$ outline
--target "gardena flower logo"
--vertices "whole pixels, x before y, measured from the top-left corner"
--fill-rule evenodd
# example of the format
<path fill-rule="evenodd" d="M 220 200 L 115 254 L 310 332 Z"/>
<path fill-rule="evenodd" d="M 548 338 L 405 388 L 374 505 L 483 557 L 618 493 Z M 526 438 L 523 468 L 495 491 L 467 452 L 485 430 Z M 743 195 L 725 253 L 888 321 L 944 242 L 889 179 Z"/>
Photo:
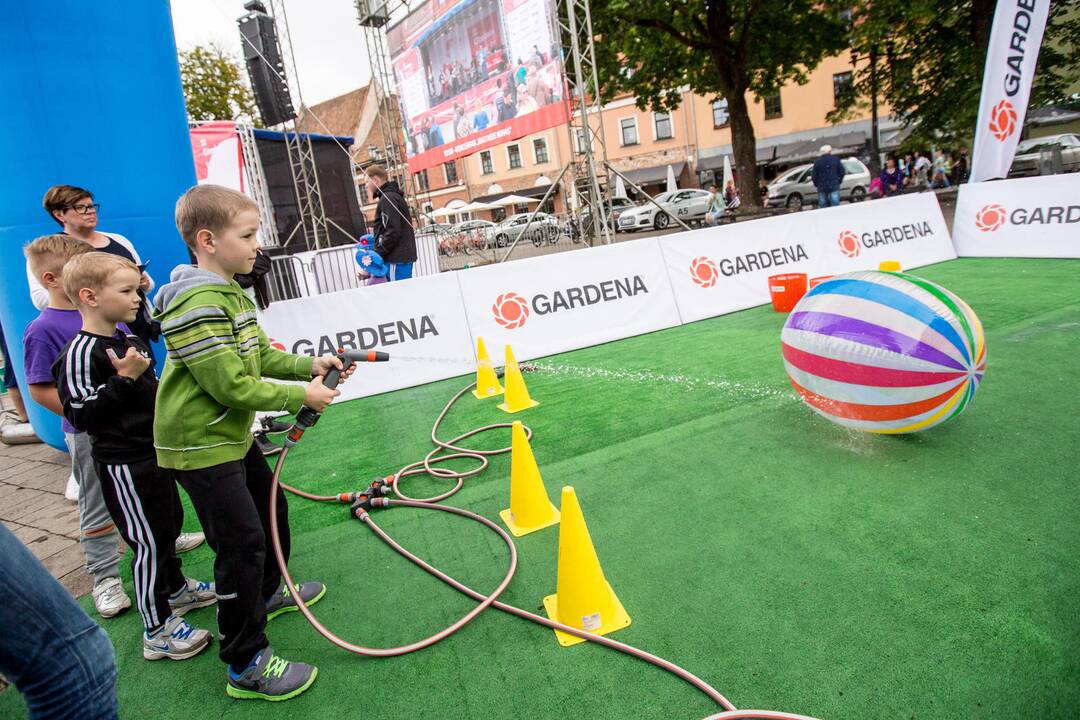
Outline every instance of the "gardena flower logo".
<path fill-rule="evenodd" d="M 1006 211 L 1002 206 L 995 204 L 988 204 L 981 209 L 977 214 L 975 220 L 976 226 L 983 232 L 995 231 L 1005 223 L 1006 219 Z"/>
<path fill-rule="evenodd" d="M 268 343 L 270 347 L 287 353 L 287 349 L 285 345 L 271 337 L 268 337 Z"/>
<path fill-rule="evenodd" d="M 1009 100 L 1002 100 L 991 109 L 989 124 L 989 128 L 993 135 L 1000 141 L 1004 141 L 1015 132 L 1017 124 L 1017 114 Z"/>
<path fill-rule="evenodd" d="M 718 280 L 719 270 L 716 264 L 707 257 L 703 256 L 695 259 L 691 262 L 690 270 L 691 278 L 693 282 L 703 288 L 709 288 L 714 286 Z"/>
<path fill-rule="evenodd" d="M 838 239 L 838 243 L 841 250 L 847 257 L 852 258 L 857 257 L 860 252 L 860 244 L 858 236 L 849 230 L 844 230 L 840 235 Z"/>
<path fill-rule="evenodd" d="M 492 307 L 493 314 L 497 323 L 507 329 L 514 329 L 523 325 L 527 320 L 529 313 L 528 302 L 518 294 L 510 292 L 499 295 Z"/>

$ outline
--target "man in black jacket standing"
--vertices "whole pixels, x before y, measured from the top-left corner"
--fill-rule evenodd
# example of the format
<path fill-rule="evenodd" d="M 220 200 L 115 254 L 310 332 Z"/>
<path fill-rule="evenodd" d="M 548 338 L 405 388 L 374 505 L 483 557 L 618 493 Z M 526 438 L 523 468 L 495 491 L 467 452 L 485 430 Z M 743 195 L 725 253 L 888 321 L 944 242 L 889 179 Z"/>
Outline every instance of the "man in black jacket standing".
<path fill-rule="evenodd" d="M 412 278 L 413 264 L 417 257 L 414 232 L 411 221 L 409 208 L 397 183 L 389 179 L 385 168 L 376 165 L 367 169 L 367 187 L 372 196 L 379 198 L 373 227 L 374 249 L 389 266 L 388 280 L 394 281 Z"/>
<path fill-rule="evenodd" d="M 819 207 L 839 206 L 841 183 L 846 172 L 840 159 L 832 154 L 832 147 L 824 144 L 820 149 L 821 155 L 813 165 L 811 174 L 813 183 L 818 192 Z"/>

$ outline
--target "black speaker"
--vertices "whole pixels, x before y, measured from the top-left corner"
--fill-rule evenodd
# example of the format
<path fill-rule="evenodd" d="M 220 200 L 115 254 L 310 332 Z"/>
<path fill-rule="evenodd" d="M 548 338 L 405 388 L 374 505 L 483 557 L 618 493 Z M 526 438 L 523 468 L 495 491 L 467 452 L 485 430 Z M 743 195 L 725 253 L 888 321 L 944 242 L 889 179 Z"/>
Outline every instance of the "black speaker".
<path fill-rule="evenodd" d="M 237 21 L 240 29 L 246 67 L 260 115 L 267 126 L 274 126 L 295 118 L 296 114 L 285 79 L 285 68 L 280 56 L 274 19 L 259 8 L 249 8 L 251 12 Z"/>

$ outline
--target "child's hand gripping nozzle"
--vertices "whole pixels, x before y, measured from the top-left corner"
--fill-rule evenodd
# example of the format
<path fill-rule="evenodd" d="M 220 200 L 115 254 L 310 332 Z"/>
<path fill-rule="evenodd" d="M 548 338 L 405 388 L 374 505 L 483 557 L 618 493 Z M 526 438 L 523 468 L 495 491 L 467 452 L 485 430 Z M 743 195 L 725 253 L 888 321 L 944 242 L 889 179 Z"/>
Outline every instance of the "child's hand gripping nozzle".
<path fill-rule="evenodd" d="M 349 369 L 356 362 L 385 362 L 390 360 L 388 353 L 374 350 L 344 350 L 339 348 L 338 358 L 342 361 L 342 369 L 333 368 L 326 373 L 323 380 L 324 385 L 329 388 L 335 388 L 339 383 L 341 374 Z M 284 443 L 286 448 L 291 448 L 300 440 L 306 430 L 316 424 L 321 414 L 306 405 L 298 412 L 293 426 L 286 435 Z"/>

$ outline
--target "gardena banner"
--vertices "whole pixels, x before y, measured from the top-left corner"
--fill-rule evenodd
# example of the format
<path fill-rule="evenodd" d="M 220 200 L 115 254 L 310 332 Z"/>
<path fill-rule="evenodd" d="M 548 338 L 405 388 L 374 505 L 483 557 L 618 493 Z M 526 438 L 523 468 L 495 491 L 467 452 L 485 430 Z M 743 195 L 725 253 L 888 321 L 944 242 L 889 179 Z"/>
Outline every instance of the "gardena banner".
<path fill-rule="evenodd" d="M 341 386 L 343 400 L 371 395 L 473 372 L 475 368 L 474 354 L 456 277 L 445 274 L 274 303 L 260 314 L 260 322 L 274 347 L 287 352 L 310 355 L 334 353 L 339 349 L 377 349 L 390 353 L 390 363 L 362 364 L 351 378 Z"/>
<path fill-rule="evenodd" d="M 953 236 L 959 256 L 1072 258 L 1080 258 L 1080 175 L 1074 173 L 989 182 L 964 184 L 960 187 L 953 227 Z"/>
<path fill-rule="evenodd" d="M 936 197 L 929 192 L 799 213 L 683 233 L 659 239 L 683 322 L 690 322 L 770 302 L 769 276 L 790 273 L 806 273 L 809 278 L 877 268 L 882 260 L 897 260 L 904 270 L 956 258 Z"/>
<path fill-rule="evenodd" d="M 534 358 L 676 326 L 680 319 L 657 240 L 650 238 L 478 268 L 457 273 L 472 335 L 483 337 L 496 365 L 502 365 L 503 346 L 510 343 L 518 359 Z"/>

